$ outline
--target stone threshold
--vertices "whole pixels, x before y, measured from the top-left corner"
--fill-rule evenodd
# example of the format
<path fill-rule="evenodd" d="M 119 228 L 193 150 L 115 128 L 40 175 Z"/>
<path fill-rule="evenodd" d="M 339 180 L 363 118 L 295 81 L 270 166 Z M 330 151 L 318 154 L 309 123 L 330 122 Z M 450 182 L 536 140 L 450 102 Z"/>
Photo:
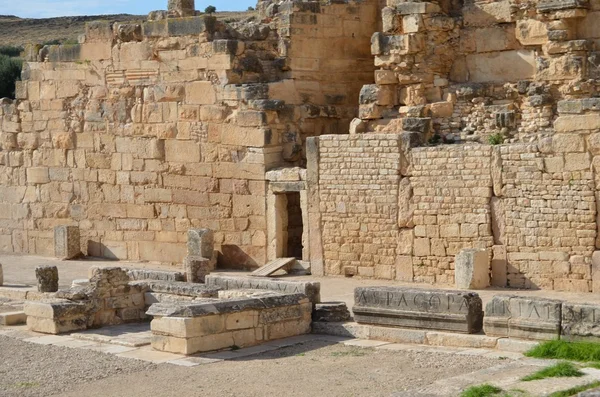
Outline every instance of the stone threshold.
<path fill-rule="evenodd" d="M 389 327 L 361 324 L 353 322 L 336 323 L 330 322 L 312 322 L 312 334 L 321 334 L 391 343 L 423 345 L 422 346 L 480 349 L 494 349 L 502 351 L 517 353 L 523 353 L 538 344 L 538 341 L 501 337 L 493 337 L 482 334 L 464 334 L 436 331 Z"/>

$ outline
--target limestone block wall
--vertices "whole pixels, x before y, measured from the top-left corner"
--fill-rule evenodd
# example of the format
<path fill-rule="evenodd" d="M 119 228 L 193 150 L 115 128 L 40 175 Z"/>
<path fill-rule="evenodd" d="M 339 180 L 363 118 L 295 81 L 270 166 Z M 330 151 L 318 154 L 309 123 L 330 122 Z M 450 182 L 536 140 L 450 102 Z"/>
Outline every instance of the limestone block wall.
<path fill-rule="evenodd" d="M 109 258 L 181 263 L 185 255 L 186 232 L 190 228 L 213 229 L 221 267 L 255 268 L 267 261 L 266 170 L 305 163 L 303 137 L 329 132 L 347 132 L 347 125 L 356 112 L 359 87 L 372 80 L 372 62 L 364 62 L 350 74 L 347 64 L 359 53 L 368 55 L 369 35 L 376 29 L 375 6 L 370 2 L 351 3 L 304 10 L 294 2 L 260 22 L 224 24 L 209 17 L 168 18 L 137 25 L 90 24 L 79 45 L 31 47 L 15 102 L 5 101 L 0 107 L 0 251 L 54 256 L 51 231 L 55 225 L 75 225 L 80 228 L 82 253 Z M 320 50 L 312 59 L 321 66 L 306 72 L 301 63 L 290 63 L 291 52 L 307 47 L 300 35 L 337 50 L 343 41 L 353 52 Z M 325 20 L 345 21 L 352 19 L 356 22 L 343 33 L 327 28 Z M 355 10 L 343 18 L 342 10 Z"/>
<path fill-rule="evenodd" d="M 394 278 L 399 231 L 398 222 L 398 192 L 400 184 L 400 137 L 396 135 L 374 135 L 359 136 L 320 136 L 319 141 L 319 170 L 318 181 L 319 207 L 321 219 L 322 243 L 325 274 L 357 274 L 362 276 L 390 279 Z"/>

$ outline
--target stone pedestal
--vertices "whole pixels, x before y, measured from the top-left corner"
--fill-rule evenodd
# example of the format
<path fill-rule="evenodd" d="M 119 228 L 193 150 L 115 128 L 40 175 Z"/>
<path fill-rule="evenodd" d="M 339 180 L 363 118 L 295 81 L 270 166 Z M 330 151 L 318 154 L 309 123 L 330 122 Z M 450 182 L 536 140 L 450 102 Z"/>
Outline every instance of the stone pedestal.
<path fill-rule="evenodd" d="M 80 237 L 79 228 L 76 226 L 56 226 L 54 229 L 54 248 L 56 257 L 66 260 L 75 258 L 81 254 L 80 243 Z"/>
<path fill-rule="evenodd" d="M 0 262 L 0 286 L 4 285 L 3 284 L 3 272 L 2 265 Z"/>
<path fill-rule="evenodd" d="M 35 270 L 37 280 L 38 284 L 38 292 L 54 292 L 58 291 L 58 280 L 59 282 L 58 270 L 56 266 L 38 266 Z"/>
<path fill-rule="evenodd" d="M 206 276 L 210 273 L 211 267 L 210 260 L 206 258 L 198 256 L 187 256 L 184 260 L 184 270 L 186 277 L 186 282 L 197 283 L 204 283 Z"/>
<path fill-rule="evenodd" d="M 194 256 L 201 257 L 209 259 L 213 257 L 214 245 L 214 239 L 213 232 L 209 229 L 189 229 L 188 232 L 187 248 L 187 252 L 188 256 Z"/>
<path fill-rule="evenodd" d="M 484 249 L 464 249 L 457 254 L 455 260 L 455 279 L 456 287 L 460 289 L 486 289 L 490 284 L 490 260 L 489 253 Z"/>
<path fill-rule="evenodd" d="M 168 11 L 170 16 L 176 17 L 180 17 L 195 16 L 195 0 L 168 0 Z"/>

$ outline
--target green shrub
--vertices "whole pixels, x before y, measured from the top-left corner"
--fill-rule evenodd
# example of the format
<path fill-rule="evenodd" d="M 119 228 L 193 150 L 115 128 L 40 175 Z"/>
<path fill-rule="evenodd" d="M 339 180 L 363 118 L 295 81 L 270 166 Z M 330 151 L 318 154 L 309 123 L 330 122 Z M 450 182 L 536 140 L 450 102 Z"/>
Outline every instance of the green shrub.
<path fill-rule="evenodd" d="M 591 342 L 569 342 L 562 340 L 542 342 L 524 354 L 529 357 L 548 359 L 557 359 L 579 361 L 583 362 L 594 361 L 600 361 L 600 344 Z"/>
<path fill-rule="evenodd" d="M 583 391 L 584 391 L 595 388 L 599 386 L 600 386 L 600 381 L 596 381 L 591 383 L 590 383 L 580 386 L 575 387 L 565 390 L 552 393 L 549 397 L 570 397 L 574 396 Z"/>
<path fill-rule="evenodd" d="M 530 381 L 544 379 L 554 377 L 580 377 L 585 374 L 582 372 L 571 363 L 569 362 L 561 362 L 554 365 L 540 370 L 530 375 L 526 376 L 521 379 L 523 381 Z"/>
<path fill-rule="evenodd" d="M 0 98 L 6 97 L 15 98 L 15 82 L 21 79 L 20 78 L 22 67 L 22 60 L 18 58 L 12 58 L 5 55 L 0 55 Z"/>
<path fill-rule="evenodd" d="M 215 6 L 210 5 L 205 8 L 205 13 L 210 14 L 212 14 L 216 12 L 217 10 Z"/>
<path fill-rule="evenodd" d="M 495 133 L 497 134 L 493 134 L 488 137 L 488 141 L 490 145 L 498 145 L 504 143 L 504 138 L 503 134 L 499 133 Z"/>
<path fill-rule="evenodd" d="M 0 46 L 0 55 L 5 55 L 9 57 L 19 57 L 21 53 L 25 50 L 21 47 L 11 46 Z"/>
<path fill-rule="evenodd" d="M 500 388 L 487 384 L 482 384 L 484 385 L 474 386 L 470 387 L 461 393 L 460 397 L 488 397 L 495 396 L 503 392 Z"/>

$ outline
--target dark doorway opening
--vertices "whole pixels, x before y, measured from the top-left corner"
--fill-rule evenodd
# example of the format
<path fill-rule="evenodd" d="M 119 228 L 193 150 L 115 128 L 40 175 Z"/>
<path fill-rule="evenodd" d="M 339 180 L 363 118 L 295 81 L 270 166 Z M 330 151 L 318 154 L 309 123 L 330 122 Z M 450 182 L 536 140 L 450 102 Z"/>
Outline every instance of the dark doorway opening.
<path fill-rule="evenodd" d="M 301 205 L 299 192 L 286 193 L 287 205 L 287 220 L 288 218 L 287 227 L 287 257 L 294 257 L 301 260 L 302 258 L 303 246 L 302 242 L 303 230 L 303 225 Z"/>

